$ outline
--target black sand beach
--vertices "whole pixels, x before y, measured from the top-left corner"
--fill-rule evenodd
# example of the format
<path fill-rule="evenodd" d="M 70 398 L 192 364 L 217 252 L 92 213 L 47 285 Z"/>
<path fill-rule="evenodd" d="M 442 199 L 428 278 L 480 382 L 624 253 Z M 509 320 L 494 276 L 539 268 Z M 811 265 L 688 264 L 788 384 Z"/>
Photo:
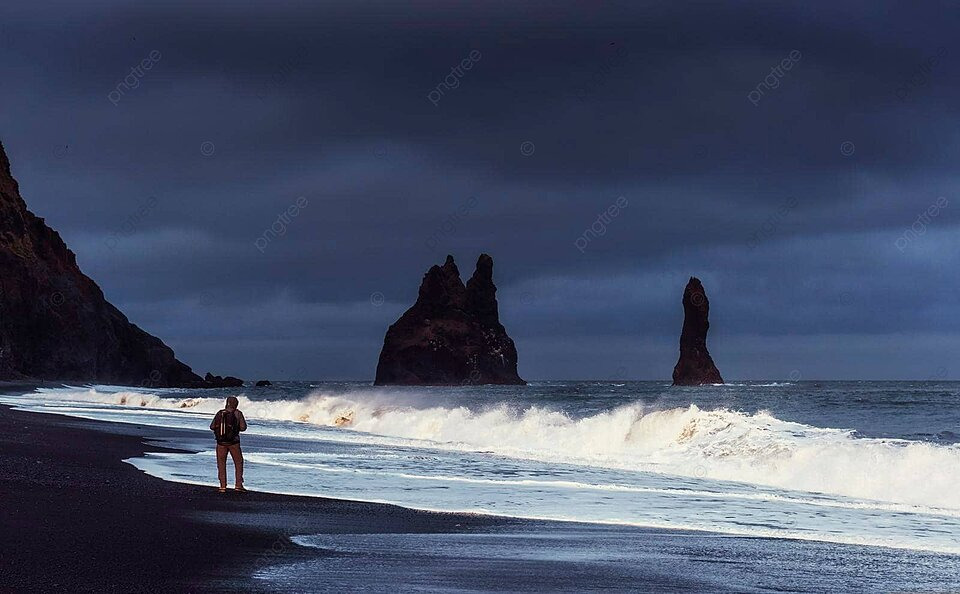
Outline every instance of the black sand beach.
<path fill-rule="evenodd" d="M 426 512 L 384 504 L 250 492 L 218 494 L 215 487 L 215 468 L 211 459 L 211 487 L 165 481 L 143 473 L 122 460 L 152 452 L 176 451 L 159 444 L 195 436 L 189 432 L 19 411 L 0 406 L 0 591 L 176 592 L 303 592 L 305 581 L 314 592 L 509 591 L 565 591 L 654 589 L 658 591 L 727 590 L 712 578 L 676 575 L 673 559 L 638 565 L 583 555 L 586 548 L 604 552 L 632 541 L 632 554 L 661 556 L 662 538 L 676 540 L 677 532 L 536 521 L 479 515 Z M 326 535 L 335 540 L 334 546 L 318 548 L 295 545 L 289 537 L 305 534 Z M 273 567 L 273 580 L 255 579 L 253 573 Z"/>
<path fill-rule="evenodd" d="M 52 415 L 19 412 L 0 405 L 0 589 L 4 591 L 96 591 L 100 592 L 263 591 L 265 586 L 249 576 L 263 567 L 316 557 L 321 552 L 292 544 L 287 537 L 298 533 L 349 532 L 409 533 L 462 530 L 511 520 L 422 512 L 386 505 L 253 493 L 219 495 L 215 489 L 168 482 L 146 475 L 121 460 L 164 448 L 146 444 L 140 436 L 151 436 L 151 427 L 116 425 Z"/>
<path fill-rule="evenodd" d="M 197 432 L 18 411 L 0 407 L 0 591 L 193 592 L 438 592 L 574 592 L 597 591 L 715 592 L 955 591 L 959 586 L 954 556 L 902 550 L 700 532 L 417 511 L 390 505 L 310 497 L 216 491 L 212 457 L 210 487 L 169 482 L 145 474 L 122 460 L 152 452 L 172 451 L 160 444 L 195 441 Z"/>

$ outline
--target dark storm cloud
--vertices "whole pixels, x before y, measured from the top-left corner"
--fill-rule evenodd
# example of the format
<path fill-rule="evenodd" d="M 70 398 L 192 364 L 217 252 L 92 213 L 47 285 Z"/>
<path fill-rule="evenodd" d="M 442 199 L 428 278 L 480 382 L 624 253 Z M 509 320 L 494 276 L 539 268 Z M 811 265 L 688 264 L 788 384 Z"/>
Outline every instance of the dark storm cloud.
<path fill-rule="evenodd" d="M 938 351 L 919 344 L 955 345 L 955 259 L 960 203 L 956 194 L 958 15 L 948 4 L 860 3 L 679 5 L 675 3 L 447 4 L 340 3 L 316 7 L 298 3 L 162 4 L 37 2 L 0 8 L 0 131 L 28 204 L 62 233 L 84 269 L 133 320 L 166 340 L 193 366 L 244 375 L 370 377 L 385 328 L 413 300 L 424 269 L 453 252 L 466 275 L 481 250 L 495 255 L 502 316 L 520 348 L 521 369 L 527 377 L 608 377 L 668 377 L 675 356 L 680 293 L 688 275 L 700 274 L 714 303 L 714 352 L 728 377 L 783 377 L 801 367 L 805 377 L 919 376 Z M 948 202 L 906 242 L 896 243 L 942 195 Z M 622 196 L 626 205 L 606 223 L 597 219 Z M 908 354 L 890 346 L 896 336 L 913 336 Z M 835 363 L 869 350 L 875 363 Z M 472 55 L 470 70 L 454 70 Z"/>

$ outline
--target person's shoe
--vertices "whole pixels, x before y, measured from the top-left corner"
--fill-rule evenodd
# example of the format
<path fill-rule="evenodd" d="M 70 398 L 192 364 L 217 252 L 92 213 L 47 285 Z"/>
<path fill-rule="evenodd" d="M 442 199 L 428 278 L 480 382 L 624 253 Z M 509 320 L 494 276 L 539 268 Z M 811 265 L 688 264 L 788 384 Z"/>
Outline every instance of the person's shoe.
<path fill-rule="evenodd" d="M 218 493 L 226 493 L 226 488 L 222 487 L 218 488 Z"/>
<path fill-rule="evenodd" d="M 246 492 L 247 490 L 241 485 L 235 487 L 235 491 L 238 492 Z"/>

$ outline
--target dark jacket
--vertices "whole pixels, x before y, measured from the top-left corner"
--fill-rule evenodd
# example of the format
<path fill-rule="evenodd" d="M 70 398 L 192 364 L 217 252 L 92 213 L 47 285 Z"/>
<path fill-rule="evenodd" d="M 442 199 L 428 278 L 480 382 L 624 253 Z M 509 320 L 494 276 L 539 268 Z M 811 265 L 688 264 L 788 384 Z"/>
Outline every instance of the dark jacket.
<path fill-rule="evenodd" d="M 236 416 L 239 424 L 239 431 L 243 432 L 247 430 L 247 424 L 242 412 L 237 408 L 233 411 Z M 225 411 L 225 409 L 217 413 L 210 425 L 210 429 L 215 431 L 217 426 L 221 421 L 222 415 Z M 232 445 L 240 443 L 240 437 L 238 432 L 235 440 L 231 441 L 224 441 L 222 442 L 218 440 L 218 444 L 223 445 Z"/>

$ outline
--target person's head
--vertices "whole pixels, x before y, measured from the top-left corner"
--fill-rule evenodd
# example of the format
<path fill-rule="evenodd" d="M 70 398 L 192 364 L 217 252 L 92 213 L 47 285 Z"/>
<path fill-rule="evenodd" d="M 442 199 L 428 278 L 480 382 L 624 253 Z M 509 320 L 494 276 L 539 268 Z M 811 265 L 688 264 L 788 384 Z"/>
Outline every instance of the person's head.
<path fill-rule="evenodd" d="M 226 399 L 226 404 L 225 408 L 229 410 L 235 410 L 238 408 L 239 402 L 237 398 L 233 396 L 231 396 Z"/>

